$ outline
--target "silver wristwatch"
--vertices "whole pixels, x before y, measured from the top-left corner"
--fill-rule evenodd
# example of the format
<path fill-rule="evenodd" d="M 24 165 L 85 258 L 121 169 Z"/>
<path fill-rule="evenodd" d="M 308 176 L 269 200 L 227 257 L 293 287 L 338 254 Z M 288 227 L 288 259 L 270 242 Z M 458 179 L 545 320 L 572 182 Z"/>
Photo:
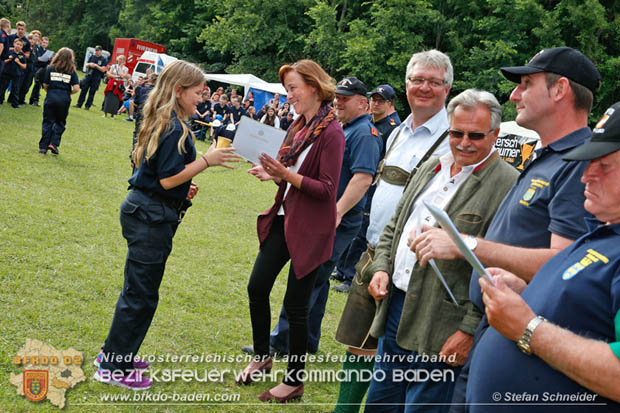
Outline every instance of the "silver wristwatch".
<path fill-rule="evenodd" d="M 474 251 L 478 244 L 477 239 L 477 238 L 471 235 L 466 235 L 464 238 L 464 242 L 468 249 L 472 251 Z"/>
<path fill-rule="evenodd" d="M 533 334 L 535 330 L 543 321 L 547 321 L 548 320 L 541 316 L 537 316 L 531 320 L 527 325 L 523 334 L 517 343 L 518 348 L 524 353 L 528 355 L 532 355 L 532 350 L 530 345 L 530 341 Z"/>

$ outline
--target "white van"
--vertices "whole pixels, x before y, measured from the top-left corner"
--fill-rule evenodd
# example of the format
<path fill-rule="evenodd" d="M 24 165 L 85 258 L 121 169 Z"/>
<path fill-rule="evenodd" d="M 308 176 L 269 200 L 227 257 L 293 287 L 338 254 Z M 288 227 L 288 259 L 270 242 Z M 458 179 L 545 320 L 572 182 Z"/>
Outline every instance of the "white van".
<path fill-rule="evenodd" d="M 132 79 L 135 83 L 138 79 L 142 77 L 146 77 L 146 73 L 147 69 L 151 69 L 153 73 L 158 74 L 162 71 L 165 65 L 179 59 L 162 53 L 158 53 L 147 51 L 145 51 L 139 59 L 135 67 L 132 75 Z"/>

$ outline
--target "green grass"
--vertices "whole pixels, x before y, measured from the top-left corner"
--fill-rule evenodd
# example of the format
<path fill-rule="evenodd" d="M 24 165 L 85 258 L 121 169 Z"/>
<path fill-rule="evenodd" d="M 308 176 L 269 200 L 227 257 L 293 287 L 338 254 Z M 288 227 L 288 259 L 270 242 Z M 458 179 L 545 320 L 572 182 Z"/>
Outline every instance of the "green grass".
<path fill-rule="evenodd" d="M 337 398 L 338 384 L 333 382 L 308 382 L 303 401 L 286 406 L 262 405 L 255 396 L 274 385 L 269 381 L 242 387 L 235 385 L 232 374 L 225 375 L 223 382 L 191 382 L 155 383 L 151 393 L 181 393 L 240 394 L 240 401 L 233 403 L 171 405 L 148 403 L 140 405 L 98 404 L 104 394 L 134 394 L 127 390 L 101 384 L 90 379 L 95 370 L 92 361 L 106 337 L 122 282 L 126 246 L 120 230 L 119 207 L 126 194 L 133 123 L 102 118 L 99 109 L 104 94 L 101 86 L 91 111 L 71 107 L 59 156 L 39 156 L 38 146 L 41 130 L 42 109 L 30 106 L 14 109 L 6 103 L 0 107 L 0 312 L 0 411 L 56 411 L 48 400 L 35 404 L 16 394 L 16 388 L 9 383 L 9 373 L 21 373 L 21 368 L 12 364 L 12 359 L 28 338 L 41 340 L 60 350 L 72 347 L 84 353 L 83 369 L 87 380 L 68 390 L 65 410 L 71 412 L 130 411 L 233 411 L 238 412 L 291 411 L 330 412 Z M 245 172 L 249 164 L 243 163 L 233 171 L 217 168 L 209 169 L 195 178 L 201 189 L 177 232 L 160 291 L 159 307 L 141 350 L 142 354 L 213 354 L 238 356 L 242 345 L 252 343 L 246 285 L 257 251 L 256 216 L 271 205 L 275 192 L 274 184 L 260 182 Z M 345 349 L 332 338 L 347 296 L 333 293 L 328 302 L 319 355 L 342 355 Z M 156 363 L 153 367 L 207 370 L 241 369 L 246 363 L 184 363 Z M 281 305 L 286 284 L 284 273 L 278 279 L 271 296 L 273 325 Z M 340 362 L 307 364 L 309 369 L 339 369 Z M 205 152 L 208 145 L 198 142 L 198 152 Z M 274 368 L 283 370 L 286 364 L 280 361 Z"/>

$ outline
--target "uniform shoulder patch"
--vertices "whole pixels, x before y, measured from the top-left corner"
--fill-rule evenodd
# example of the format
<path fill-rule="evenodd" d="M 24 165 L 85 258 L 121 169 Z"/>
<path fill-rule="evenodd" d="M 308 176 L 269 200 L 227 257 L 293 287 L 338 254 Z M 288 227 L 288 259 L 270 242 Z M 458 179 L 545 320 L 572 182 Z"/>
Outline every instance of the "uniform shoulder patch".
<path fill-rule="evenodd" d="M 378 132 L 376 128 L 372 127 L 371 128 L 371 134 L 374 136 L 378 136 Z"/>
<path fill-rule="evenodd" d="M 389 121 L 390 126 L 396 126 L 396 123 L 394 119 L 392 118 L 390 118 Z"/>

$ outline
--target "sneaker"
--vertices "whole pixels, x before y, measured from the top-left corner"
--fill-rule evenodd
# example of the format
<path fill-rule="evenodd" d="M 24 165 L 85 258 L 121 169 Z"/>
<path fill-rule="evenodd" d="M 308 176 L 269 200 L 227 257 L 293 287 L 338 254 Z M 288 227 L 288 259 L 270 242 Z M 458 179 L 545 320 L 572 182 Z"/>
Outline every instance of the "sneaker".
<path fill-rule="evenodd" d="M 146 370 L 150 367 L 148 362 L 137 357 L 135 357 L 133 363 L 134 370 L 135 369 L 141 371 Z M 100 351 L 97 356 L 93 362 L 94 366 L 99 367 L 100 367 L 100 365 L 103 360 L 103 350 L 100 350 Z"/>
<path fill-rule="evenodd" d="M 39 149 L 39 154 L 43 156 L 47 155 L 47 149 Z"/>
<path fill-rule="evenodd" d="M 59 152 L 58 148 L 53 145 L 49 144 L 51 145 L 48 145 L 48 149 L 52 152 L 52 154 L 58 155 L 59 153 Z"/>
<path fill-rule="evenodd" d="M 31 106 L 40 107 L 40 104 L 37 102 L 34 102 L 30 103 Z"/>
<path fill-rule="evenodd" d="M 133 118 L 128 118 L 124 119 L 124 121 L 133 122 L 134 121 Z"/>
<path fill-rule="evenodd" d="M 77 104 L 73 105 L 73 107 L 78 108 L 78 109 L 82 107 L 81 106 Z"/>
<path fill-rule="evenodd" d="M 114 385 L 134 390 L 147 390 L 152 386 L 152 382 L 149 378 L 144 376 L 142 372 L 134 370 L 130 374 L 120 377 L 116 377 L 108 370 L 102 369 L 100 366 L 92 378 L 99 382 L 106 384 Z"/>

